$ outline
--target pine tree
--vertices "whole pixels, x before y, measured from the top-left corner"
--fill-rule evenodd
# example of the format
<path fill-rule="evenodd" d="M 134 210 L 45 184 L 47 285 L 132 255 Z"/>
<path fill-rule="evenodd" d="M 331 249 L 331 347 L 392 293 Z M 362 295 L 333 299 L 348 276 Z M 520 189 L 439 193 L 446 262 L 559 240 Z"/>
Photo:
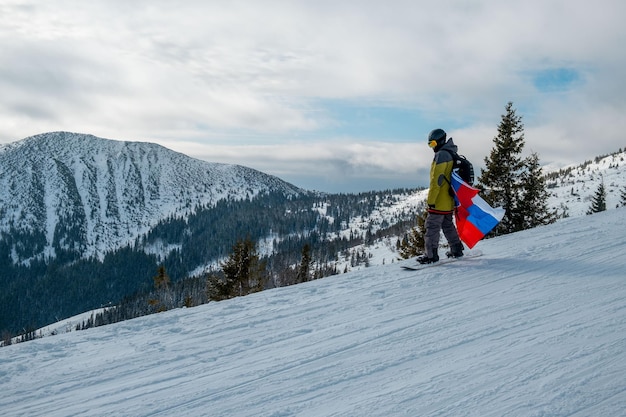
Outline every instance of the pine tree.
<path fill-rule="evenodd" d="M 521 179 L 522 197 L 519 204 L 518 210 L 523 219 L 523 228 L 527 229 L 542 225 L 553 223 L 556 219 L 556 213 L 549 210 L 548 203 L 549 194 L 547 190 L 546 183 L 539 162 L 539 158 L 537 153 L 533 153 L 525 160 L 526 169 L 522 174 Z"/>
<path fill-rule="evenodd" d="M 229 259 L 222 265 L 222 270 L 224 275 L 225 287 L 222 288 L 226 292 L 227 298 L 238 296 L 246 295 L 253 292 L 257 292 L 262 290 L 266 284 L 267 278 L 265 271 L 265 265 L 261 262 L 257 253 L 255 245 L 249 237 L 244 240 L 237 242 Z"/>
<path fill-rule="evenodd" d="M 622 206 L 626 207 L 626 186 L 622 189 L 620 199 L 621 206 Z"/>
<path fill-rule="evenodd" d="M 214 273 L 208 273 L 206 277 L 206 286 L 207 300 L 218 301 L 224 300 L 230 298 L 231 290 L 229 283 L 226 282 L 224 278 Z"/>
<path fill-rule="evenodd" d="M 592 203 L 589 210 L 588 209 L 587 214 L 592 214 L 604 211 L 607 209 L 606 204 L 606 190 L 604 185 L 604 181 L 601 181 L 595 194 L 592 199 Z"/>
<path fill-rule="evenodd" d="M 417 219 L 417 226 L 411 229 L 400 244 L 399 249 L 400 257 L 403 259 L 408 259 L 423 254 L 425 244 L 424 240 L 425 232 L 425 222 L 427 213 L 425 210 Z"/>
<path fill-rule="evenodd" d="M 479 178 L 480 187 L 484 189 L 483 197 L 491 205 L 504 207 L 505 211 L 505 217 L 495 230 L 495 234 L 506 234 L 524 229 L 524 217 L 519 211 L 520 201 L 522 194 L 522 186 L 520 178 L 525 166 L 521 153 L 525 144 L 522 120 L 521 116 L 517 116 L 513 105 L 511 101 L 505 106 L 506 114 L 501 116 L 502 120 L 498 128 L 498 134 L 493 140 L 494 146 L 489 156 L 485 158 L 485 167 Z"/>
<path fill-rule="evenodd" d="M 148 299 L 148 304 L 156 309 L 157 312 L 167 311 L 168 309 L 173 308 L 173 298 L 170 289 L 171 280 L 166 271 L 165 267 L 161 265 L 158 270 L 157 276 L 153 277 L 155 292 L 152 297 Z"/>
<path fill-rule="evenodd" d="M 165 268 L 162 264 L 158 270 L 158 274 L 154 277 L 153 278 L 155 289 L 159 290 L 160 289 L 166 289 L 168 288 L 171 281 L 170 278 L 167 273 Z"/>
<path fill-rule="evenodd" d="M 310 247 L 309 244 L 305 244 L 302 249 L 302 256 L 300 265 L 297 274 L 297 283 L 301 283 L 309 281 L 310 277 L 310 270 L 312 262 L 310 251 Z"/>

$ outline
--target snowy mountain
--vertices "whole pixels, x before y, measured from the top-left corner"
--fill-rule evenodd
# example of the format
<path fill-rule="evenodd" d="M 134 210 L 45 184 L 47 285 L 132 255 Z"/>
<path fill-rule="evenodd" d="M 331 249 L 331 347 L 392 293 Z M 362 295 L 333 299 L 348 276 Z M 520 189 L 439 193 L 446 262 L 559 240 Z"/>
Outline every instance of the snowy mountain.
<path fill-rule="evenodd" d="M 201 161 L 150 143 L 114 141 L 77 133 L 55 132 L 38 135 L 0 147 L 0 232 L 28 235 L 37 242 L 31 250 L 22 247 L 16 242 L 12 251 L 14 262 L 28 262 L 31 258 L 57 256 L 60 249 L 77 252 L 84 256 L 98 256 L 127 244 L 166 217 L 189 214 L 199 206 L 211 205 L 222 199 L 241 199 L 267 192 L 282 192 L 286 195 L 293 195 L 304 191 L 277 178 L 243 166 L 220 164 Z"/>
<path fill-rule="evenodd" d="M 411 272 L 403 271 L 398 264 L 391 264 L 187 309 L 179 309 L 111 325 L 34 340 L 0 349 L 0 406 L 3 416 L 164 416 L 297 417 L 491 416 L 626 416 L 626 256 L 626 207 L 592 215 L 568 218 L 547 226 L 479 242 L 483 256 Z"/>

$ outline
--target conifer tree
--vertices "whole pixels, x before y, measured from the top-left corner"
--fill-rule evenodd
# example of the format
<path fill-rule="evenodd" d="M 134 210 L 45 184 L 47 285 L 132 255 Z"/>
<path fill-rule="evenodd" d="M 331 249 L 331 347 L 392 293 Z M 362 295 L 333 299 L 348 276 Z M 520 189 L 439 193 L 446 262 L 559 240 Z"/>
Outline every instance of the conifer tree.
<path fill-rule="evenodd" d="M 301 283 L 309 281 L 310 277 L 310 270 L 312 262 L 309 243 L 308 243 L 303 246 L 302 251 L 302 256 L 300 265 L 298 270 L 296 279 L 297 283 Z"/>
<path fill-rule="evenodd" d="M 417 219 L 417 226 L 412 228 L 399 245 L 399 251 L 401 259 L 407 259 L 421 255 L 424 251 L 425 241 L 424 243 L 425 229 L 425 222 L 427 213 L 425 210 Z"/>
<path fill-rule="evenodd" d="M 510 101 L 505 108 L 507 114 L 501 115 L 501 122 L 498 128 L 498 134 L 493 140 L 494 146 L 489 156 L 485 158 L 485 167 L 479 178 L 480 187 L 484 189 L 483 195 L 485 200 L 492 205 L 504 207 L 505 211 L 505 217 L 495 230 L 495 234 L 505 234 L 523 230 L 524 218 L 519 211 L 520 201 L 522 194 L 522 185 L 520 179 L 525 165 L 521 155 L 525 143 L 523 126 L 521 116 L 517 116 L 513 105 Z"/>
<path fill-rule="evenodd" d="M 155 292 L 153 297 L 148 300 L 148 304 L 155 308 L 157 312 L 167 311 L 169 309 L 173 307 L 172 296 L 169 288 L 171 280 L 166 271 L 165 267 L 161 265 L 158 270 L 157 276 L 153 277 Z"/>
<path fill-rule="evenodd" d="M 626 207 L 626 186 L 622 189 L 620 199 L 621 206 L 622 206 Z"/>
<path fill-rule="evenodd" d="M 604 211 L 607 209 L 606 204 L 606 190 L 604 185 L 604 181 L 601 181 L 596 192 L 592 198 L 592 202 L 587 214 L 592 214 Z"/>
<path fill-rule="evenodd" d="M 226 282 L 224 278 L 214 273 L 209 273 L 206 277 L 206 288 L 207 296 L 208 300 L 217 301 L 225 300 L 231 297 L 232 290 L 231 287 L 232 287 L 231 283 Z"/>
<path fill-rule="evenodd" d="M 246 295 L 253 292 L 261 291 L 265 286 L 267 279 L 265 271 L 265 266 L 260 260 L 254 243 L 249 237 L 244 240 L 236 242 L 230 257 L 222 266 L 222 270 L 224 275 L 225 287 L 223 288 L 229 297 Z"/>
<path fill-rule="evenodd" d="M 170 278 L 167 273 L 165 268 L 162 264 L 158 270 L 158 274 L 154 277 L 153 278 L 155 289 L 159 290 L 160 289 L 166 289 L 168 288 L 171 281 Z"/>
<path fill-rule="evenodd" d="M 556 213 L 549 210 L 548 205 L 549 194 L 547 190 L 546 183 L 539 162 L 538 154 L 533 152 L 525 161 L 525 170 L 522 174 L 521 181 L 522 196 L 519 205 L 518 210 L 523 220 L 523 229 L 527 229 L 542 225 L 553 223 L 556 219 Z"/>

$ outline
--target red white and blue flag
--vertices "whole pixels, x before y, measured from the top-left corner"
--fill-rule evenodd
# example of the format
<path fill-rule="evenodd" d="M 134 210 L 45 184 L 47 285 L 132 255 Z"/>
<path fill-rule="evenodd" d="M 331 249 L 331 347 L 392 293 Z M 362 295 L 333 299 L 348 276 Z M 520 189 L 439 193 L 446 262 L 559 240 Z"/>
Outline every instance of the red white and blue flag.
<path fill-rule="evenodd" d="M 456 223 L 458 232 L 461 239 L 469 248 L 473 248 L 476 244 L 500 222 L 504 216 L 505 210 L 501 208 L 493 208 L 478 195 L 479 190 L 467 184 L 454 172 L 452 173 L 451 184 L 455 193 L 455 201 L 457 206 L 456 215 Z"/>

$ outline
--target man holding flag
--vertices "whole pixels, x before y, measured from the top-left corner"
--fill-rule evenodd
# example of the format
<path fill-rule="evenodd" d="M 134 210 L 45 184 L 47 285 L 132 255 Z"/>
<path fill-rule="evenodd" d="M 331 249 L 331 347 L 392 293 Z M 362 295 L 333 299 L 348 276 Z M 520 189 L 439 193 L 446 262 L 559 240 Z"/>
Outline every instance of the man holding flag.
<path fill-rule="evenodd" d="M 438 251 L 440 232 L 443 232 L 450 246 L 450 250 L 447 255 L 451 257 L 462 257 L 464 248 L 453 222 L 453 214 L 455 210 L 455 203 L 451 189 L 451 176 L 454 165 L 454 160 L 451 152 L 457 153 L 457 148 L 451 137 L 448 141 L 446 132 L 441 129 L 435 129 L 428 135 L 428 144 L 435 153 L 430 172 L 430 182 L 427 200 L 428 213 L 425 225 L 426 232 L 424 237 L 425 243 L 425 254 L 418 258 L 418 262 L 424 264 L 437 262 L 439 260 Z"/>
<path fill-rule="evenodd" d="M 478 194 L 478 190 L 465 182 L 453 171 L 455 165 L 454 158 L 457 154 L 457 148 L 451 137 L 448 141 L 446 132 L 441 129 L 435 129 L 428 135 L 428 145 L 433 149 L 435 153 L 430 172 L 430 182 L 427 200 L 428 208 L 428 213 L 425 225 L 425 254 L 417 259 L 419 263 L 426 264 L 439 261 L 438 251 L 440 232 L 443 231 L 451 250 L 445 254 L 449 257 L 459 258 L 463 256 L 464 247 L 461 240 L 471 248 L 497 225 L 504 215 L 504 209 L 492 209 Z M 452 214 L 456 214 L 457 227 L 455 227 Z"/>

